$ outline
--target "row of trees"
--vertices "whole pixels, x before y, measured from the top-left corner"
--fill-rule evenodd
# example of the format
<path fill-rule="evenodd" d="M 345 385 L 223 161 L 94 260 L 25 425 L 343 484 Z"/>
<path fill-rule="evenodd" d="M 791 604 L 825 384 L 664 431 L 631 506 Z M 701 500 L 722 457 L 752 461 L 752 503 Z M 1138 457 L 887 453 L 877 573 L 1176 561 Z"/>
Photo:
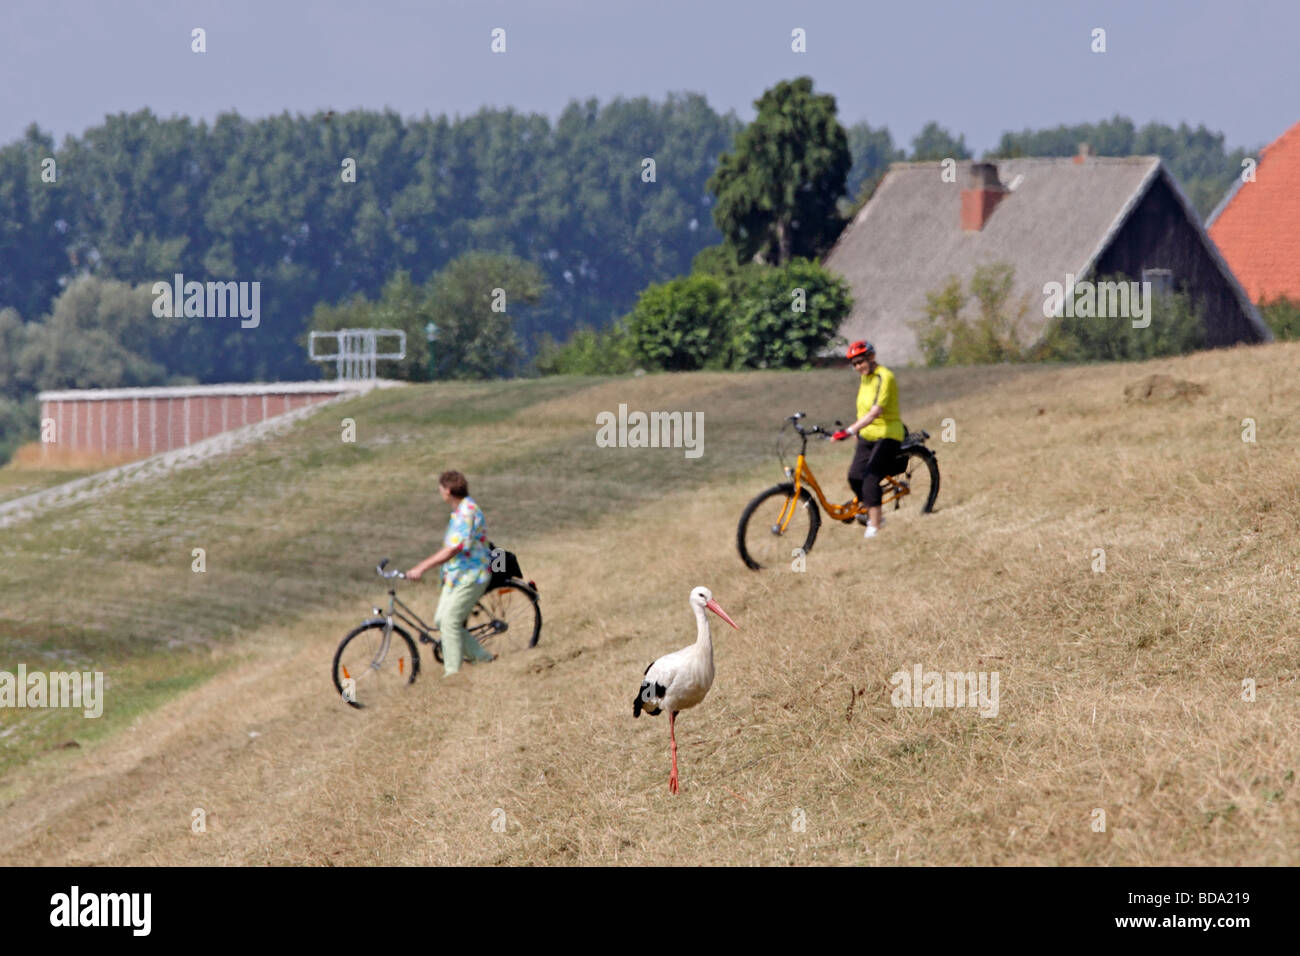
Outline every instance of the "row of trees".
<path fill-rule="evenodd" d="M 113 116 L 60 146 L 36 127 L 0 150 L 0 301 L 29 321 L 47 312 L 60 289 L 83 274 L 135 283 L 159 281 L 179 272 L 190 278 L 262 281 L 266 321 L 256 337 L 211 327 L 199 348 L 174 357 L 171 371 L 208 382 L 308 374 L 298 340 L 315 305 L 377 295 L 394 273 L 405 270 L 418 285 L 464 251 L 481 250 L 514 255 L 538 267 L 552 293 L 520 318 L 519 334 L 526 350 L 543 330 L 561 338 L 580 323 L 602 326 L 625 313 L 645 285 L 687 272 L 697 252 L 729 235 L 744 254 L 778 262 L 822 248 L 894 160 L 970 156 L 965 140 L 930 122 L 904 152 L 886 130 L 859 123 L 844 129 L 801 80 L 780 84 L 758 101 L 759 120 L 745 128 L 733 114 L 719 115 L 699 95 L 570 104 L 556 120 L 508 110 L 485 110 L 468 117 L 404 120 L 394 113 L 365 111 L 249 120 L 227 113 L 212 123 L 157 118 L 149 110 Z M 1156 153 L 1165 158 L 1202 213 L 1208 213 L 1240 171 L 1242 150 L 1228 151 L 1221 133 L 1114 118 L 1103 122 L 1005 134 L 993 155 L 1069 155 L 1085 140 L 1101 154 Z M 810 194 L 797 222 L 777 218 L 774 236 L 754 234 L 752 217 L 797 183 Z"/>
<path fill-rule="evenodd" d="M 403 270 L 419 285 L 462 253 L 475 250 L 514 255 L 539 269 L 552 293 L 518 320 L 525 343 L 543 331 L 564 335 L 580 321 L 603 324 L 623 313 L 648 282 L 684 272 L 699 249 L 718 241 L 705 184 L 742 124 L 732 115 L 719 115 L 698 95 L 652 102 L 648 99 L 574 102 L 555 120 L 508 110 L 483 110 L 469 117 L 405 120 L 390 111 L 274 117 L 252 121 L 227 113 L 210 125 L 184 118 L 160 119 L 148 111 L 114 116 L 59 147 L 36 127 L 0 151 L 0 305 L 14 308 L 28 322 L 48 311 L 54 296 L 73 279 L 86 275 L 138 284 L 171 279 L 261 281 L 264 320 L 254 335 L 211 324 L 200 348 L 175 356 L 170 371 L 207 382 L 311 375 L 300 340 L 315 305 L 377 296 L 392 275 Z"/>
<path fill-rule="evenodd" d="M 896 159 L 969 158 L 964 138 L 928 123 L 904 154 L 885 129 L 838 123 L 833 96 L 813 94 L 811 80 L 800 77 L 765 92 L 750 125 L 713 111 L 701 96 L 573 103 L 556 119 L 488 109 L 462 119 L 404 120 L 389 111 L 274 117 L 253 122 L 228 113 L 210 125 L 141 112 L 116 116 L 59 146 L 35 127 L 0 153 L 0 456 L 17 432 L 32 433 L 35 389 L 313 376 L 304 348 L 307 330 L 381 325 L 406 329 L 410 355 L 392 374 L 410 377 L 518 375 L 540 342 L 535 368 L 542 371 L 618 371 L 638 365 L 655 368 L 799 366 L 830 342 L 849 302 L 846 289 L 814 263 Z M 1116 119 L 1107 122 L 1005 135 L 996 155 L 1065 155 L 1087 140 L 1101 153 L 1157 152 L 1168 160 L 1204 213 L 1239 171 L 1241 152 L 1227 153 L 1220 134 Z M 148 287 L 180 273 L 186 279 L 260 282 L 262 321 L 253 329 L 229 319 L 158 319 L 149 308 Z M 439 328 L 431 365 L 424 329 L 431 322 Z M 1282 303 L 1278 322 L 1295 321 Z"/>
<path fill-rule="evenodd" d="M 1158 155 L 1162 158 L 1182 187 L 1203 220 L 1209 216 L 1243 170 L 1242 161 L 1253 154 L 1241 149 L 1228 150 L 1223 134 L 1210 131 L 1203 124 L 1193 129 L 1183 122 L 1177 127 L 1151 122 L 1139 128 L 1128 117 L 1117 116 L 1101 122 L 1058 126 L 1051 129 L 1005 133 L 989 158 L 1007 158 L 1023 156 L 1070 156 L 1075 154 L 1080 143 L 1087 143 L 1098 156 Z"/>

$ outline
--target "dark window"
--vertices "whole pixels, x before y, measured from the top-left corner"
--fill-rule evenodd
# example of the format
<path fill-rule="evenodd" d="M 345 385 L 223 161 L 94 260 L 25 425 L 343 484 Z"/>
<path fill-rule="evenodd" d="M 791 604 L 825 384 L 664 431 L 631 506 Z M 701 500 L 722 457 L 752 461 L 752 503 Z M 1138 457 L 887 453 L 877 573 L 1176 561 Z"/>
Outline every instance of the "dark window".
<path fill-rule="evenodd" d="M 1142 269 L 1142 281 L 1151 283 L 1151 290 L 1152 294 L 1161 296 L 1170 294 L 1174 291 L 1172 270 L 1152 267 L 1152 269 Z"/>

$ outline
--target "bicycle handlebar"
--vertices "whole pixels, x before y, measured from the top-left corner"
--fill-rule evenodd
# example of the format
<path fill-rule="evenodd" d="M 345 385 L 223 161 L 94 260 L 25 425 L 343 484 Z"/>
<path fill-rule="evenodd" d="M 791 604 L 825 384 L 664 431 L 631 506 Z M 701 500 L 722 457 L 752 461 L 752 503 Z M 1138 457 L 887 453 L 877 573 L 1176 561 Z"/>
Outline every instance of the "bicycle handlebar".
<path fill-rule="evenodd" d="M 797 412 L 787 418 L 786 422 L 792 425 L 795 432 L 802 436 L 820 436 L 829 440 L 833 432 L 825 426 L 816 425 L 806 428 L 798 423 L 800 419 L 807 417 L 805 412 Z M 842 422 L 836 420 L 834 424 L 840 429 L 844 427 Z"/>
<path fill-rule="evenodd" d="M 401 579 L 406 579 L 406 574 L 400 570 L 386 571 L 384 570 L 390 560 L 389 558 L 383 558 L 376 568 L 376 572 L 381 578 L 390 579 L 396 578 Z"/>

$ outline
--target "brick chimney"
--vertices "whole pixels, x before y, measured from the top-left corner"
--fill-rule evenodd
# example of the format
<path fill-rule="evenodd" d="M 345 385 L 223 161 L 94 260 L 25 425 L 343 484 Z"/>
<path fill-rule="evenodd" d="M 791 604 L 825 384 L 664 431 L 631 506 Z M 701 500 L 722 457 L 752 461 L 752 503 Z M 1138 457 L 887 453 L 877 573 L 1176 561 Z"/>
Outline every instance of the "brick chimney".
<path fill-rule="evenodd" d="M 1007 195 L 1008 191 L 999 181 L 996 164 L 979 162 L 970 164 L 967 183 L 961 194 L 961 226 L 964 231 L 981 231 L 1002 199 Z"/>

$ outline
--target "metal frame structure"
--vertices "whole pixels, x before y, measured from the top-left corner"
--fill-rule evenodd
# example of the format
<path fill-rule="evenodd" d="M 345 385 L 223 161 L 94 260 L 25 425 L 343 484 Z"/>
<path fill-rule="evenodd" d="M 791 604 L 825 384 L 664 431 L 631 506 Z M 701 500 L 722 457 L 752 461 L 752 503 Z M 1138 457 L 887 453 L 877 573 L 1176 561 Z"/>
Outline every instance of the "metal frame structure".
<path fill-rule="evenodd" d="M 376 361 L 396 361 L 406 358 L 406 331 L 398 329 L 343 329 L 335 331 L 312 331 L 309 335 L 309 359 L 320 362 L 335 361 L 338 379 L 342 381 L 359 381 L 376 379 Z M 318 338 L 334 339 L 337 349 L 333 354 L 318 355 L 315 347 Z M 398 340 L 398 347 L 396 352 L 379 352 L 378 347 L 378 338 L 395 336 Z"/>

